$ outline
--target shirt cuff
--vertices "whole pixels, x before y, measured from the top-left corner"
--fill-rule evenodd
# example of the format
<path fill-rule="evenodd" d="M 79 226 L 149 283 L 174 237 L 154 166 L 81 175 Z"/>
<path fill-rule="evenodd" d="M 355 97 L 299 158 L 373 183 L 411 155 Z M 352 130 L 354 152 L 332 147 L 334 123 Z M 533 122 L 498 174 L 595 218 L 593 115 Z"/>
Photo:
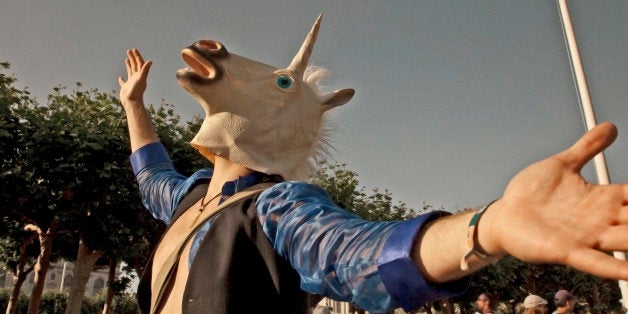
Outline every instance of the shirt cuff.
<path fill-rule="evenodd" d="M 141 147 L 131 154 L 129 158 L 130 160 L 134 175 L 137 176 L 138 173 L 146 167 L 156 163 L 165 162 L 171 163 L 171 161 L 165 149 L 165 148 L 161 142 L 155 142 Z"/>
<path fill-rule="evenodd" d="M 411 257 L 413 244 L 418 232 L 424 224 L 437 218 L 450 214 L 443 211 L 435 211 L 410 220 L 404 221 L 394 229 L 385 244 L 378 262 L 378 269 L 383 283 L 393 300 L 406 311 L 414 310 L 427 303 L 461 294 L 467 289 L 470 281 L 470 275 L 452 282 L 441 284 L 434 284 L 427 281 L 413 262 Z"/>

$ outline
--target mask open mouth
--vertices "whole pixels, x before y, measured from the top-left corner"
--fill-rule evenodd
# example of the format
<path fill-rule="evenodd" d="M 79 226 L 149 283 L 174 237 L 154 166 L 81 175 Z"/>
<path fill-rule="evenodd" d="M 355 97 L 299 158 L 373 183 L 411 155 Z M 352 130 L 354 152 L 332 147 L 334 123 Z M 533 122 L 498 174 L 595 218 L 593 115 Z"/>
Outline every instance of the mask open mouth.
<path fill-rule="evenodd" d="M 191 49 L 187 48 L 181 52 L 182 58 L 186 64 L 190 65 L 190 68 L 185 69 L 188 75 L 194 75 L 198 76 L 204 80 L 213 80 L 217 78 L 218 71 L 215 65 L 210 61 L 204 58 L 196 52 Z"/>

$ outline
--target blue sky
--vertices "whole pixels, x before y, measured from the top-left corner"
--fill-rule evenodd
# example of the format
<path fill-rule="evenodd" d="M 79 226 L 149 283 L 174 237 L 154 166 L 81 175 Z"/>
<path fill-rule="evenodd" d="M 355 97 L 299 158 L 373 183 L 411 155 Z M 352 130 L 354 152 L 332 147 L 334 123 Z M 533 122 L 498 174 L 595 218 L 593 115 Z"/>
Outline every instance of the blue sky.
<path fill-rule="evenodd" d="M 389 189 L 395 199 L 417 209 L 424 203 L 453 210 L 459 207 L 479 205 L 500 196 L 510 178 L 528 164 L 563 149 L 572 143 L 584 130 L 555 1 L 358 1 L 289 1 L 285 0 L 255 1 L 76 0 L 47 3 L 31 0 L 3 2 L 0 17 L 0 61 L 9 61 L 22 87 L 27 87 L 42 103 L 54 86 L 63 85 L 72 88 L 78 80 L 87 88 L 98 88 L 103 91 L 118 90 L 117 77 L 123 74 L 126 49 L 138 47 L 147 59 L 154 60 L 146 96 L 147 103 L 159 104 L 165 98 L 186 119 L 201 112 L 200 106 L 176 84 L 175 71 L 185 66 L 179 55 L 180 49 L 204 37 L 223 42 L 229 51 L 280 67 L 287 66 L 317 15 L 322 12 L 325 16 L 311 62 L 332 70 L 332 76 L 323 83 L 331 89 L 356 88 L 356 95 L 350 103 L 335 110 L 333 120 L 338 127 L 334 137 L 335 159 L 358 173 L 360 184 L 370 188 Z M 618 124 L 620 135 L 617 141 L 605 154 L 612 182 L 628 182 L 628 170 L 621 161 L 628 156 L 628 86 L 626 77 L 628 72 L 628 0 L 595 1 L 576 0 L 568 3 L 598 122 L 609 120 Z M 584 171 L 591 180 L 596 180 L 591 166 Z"/>

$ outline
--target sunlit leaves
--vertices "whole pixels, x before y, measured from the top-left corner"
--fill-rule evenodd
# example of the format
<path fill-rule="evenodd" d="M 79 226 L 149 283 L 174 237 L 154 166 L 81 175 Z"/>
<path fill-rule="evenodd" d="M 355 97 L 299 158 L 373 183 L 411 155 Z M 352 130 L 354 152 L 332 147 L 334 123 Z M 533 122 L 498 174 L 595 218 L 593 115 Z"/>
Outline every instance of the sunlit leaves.
<path fill-rule="evenodd" d="M 322 162 L 316 174 L 311 180 L 311 182 L 320 186 L 328 192 L 335 203 L 344 208 L 367 220 L 397 220 L 411 218 L 415 216 L 419 213 L 400 201 L 393 205 L 392 193 L 387 190 L 381 192 L 378 188 L 374 188 L 370 194 L 366 192 L 364 187 L 359 187 L 358 173 L 346 169 L 344 164 L 338 164 L 330 165 Z"/>

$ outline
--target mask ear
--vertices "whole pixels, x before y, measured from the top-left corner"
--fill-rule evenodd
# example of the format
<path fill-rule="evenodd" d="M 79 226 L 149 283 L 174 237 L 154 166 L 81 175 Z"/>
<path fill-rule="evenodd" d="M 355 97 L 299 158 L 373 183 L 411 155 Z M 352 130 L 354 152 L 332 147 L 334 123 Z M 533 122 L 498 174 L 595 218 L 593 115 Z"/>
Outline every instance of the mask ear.
<path fill-rule="evenodd" d="M 323 96 L 321 99 L 323 105 L 324 111 L 326 111 L 335 107 L 340 106 L 345 104 L 352 99 L 355 93 L 355 89 L 341 89 L 328 94 Z"/>

